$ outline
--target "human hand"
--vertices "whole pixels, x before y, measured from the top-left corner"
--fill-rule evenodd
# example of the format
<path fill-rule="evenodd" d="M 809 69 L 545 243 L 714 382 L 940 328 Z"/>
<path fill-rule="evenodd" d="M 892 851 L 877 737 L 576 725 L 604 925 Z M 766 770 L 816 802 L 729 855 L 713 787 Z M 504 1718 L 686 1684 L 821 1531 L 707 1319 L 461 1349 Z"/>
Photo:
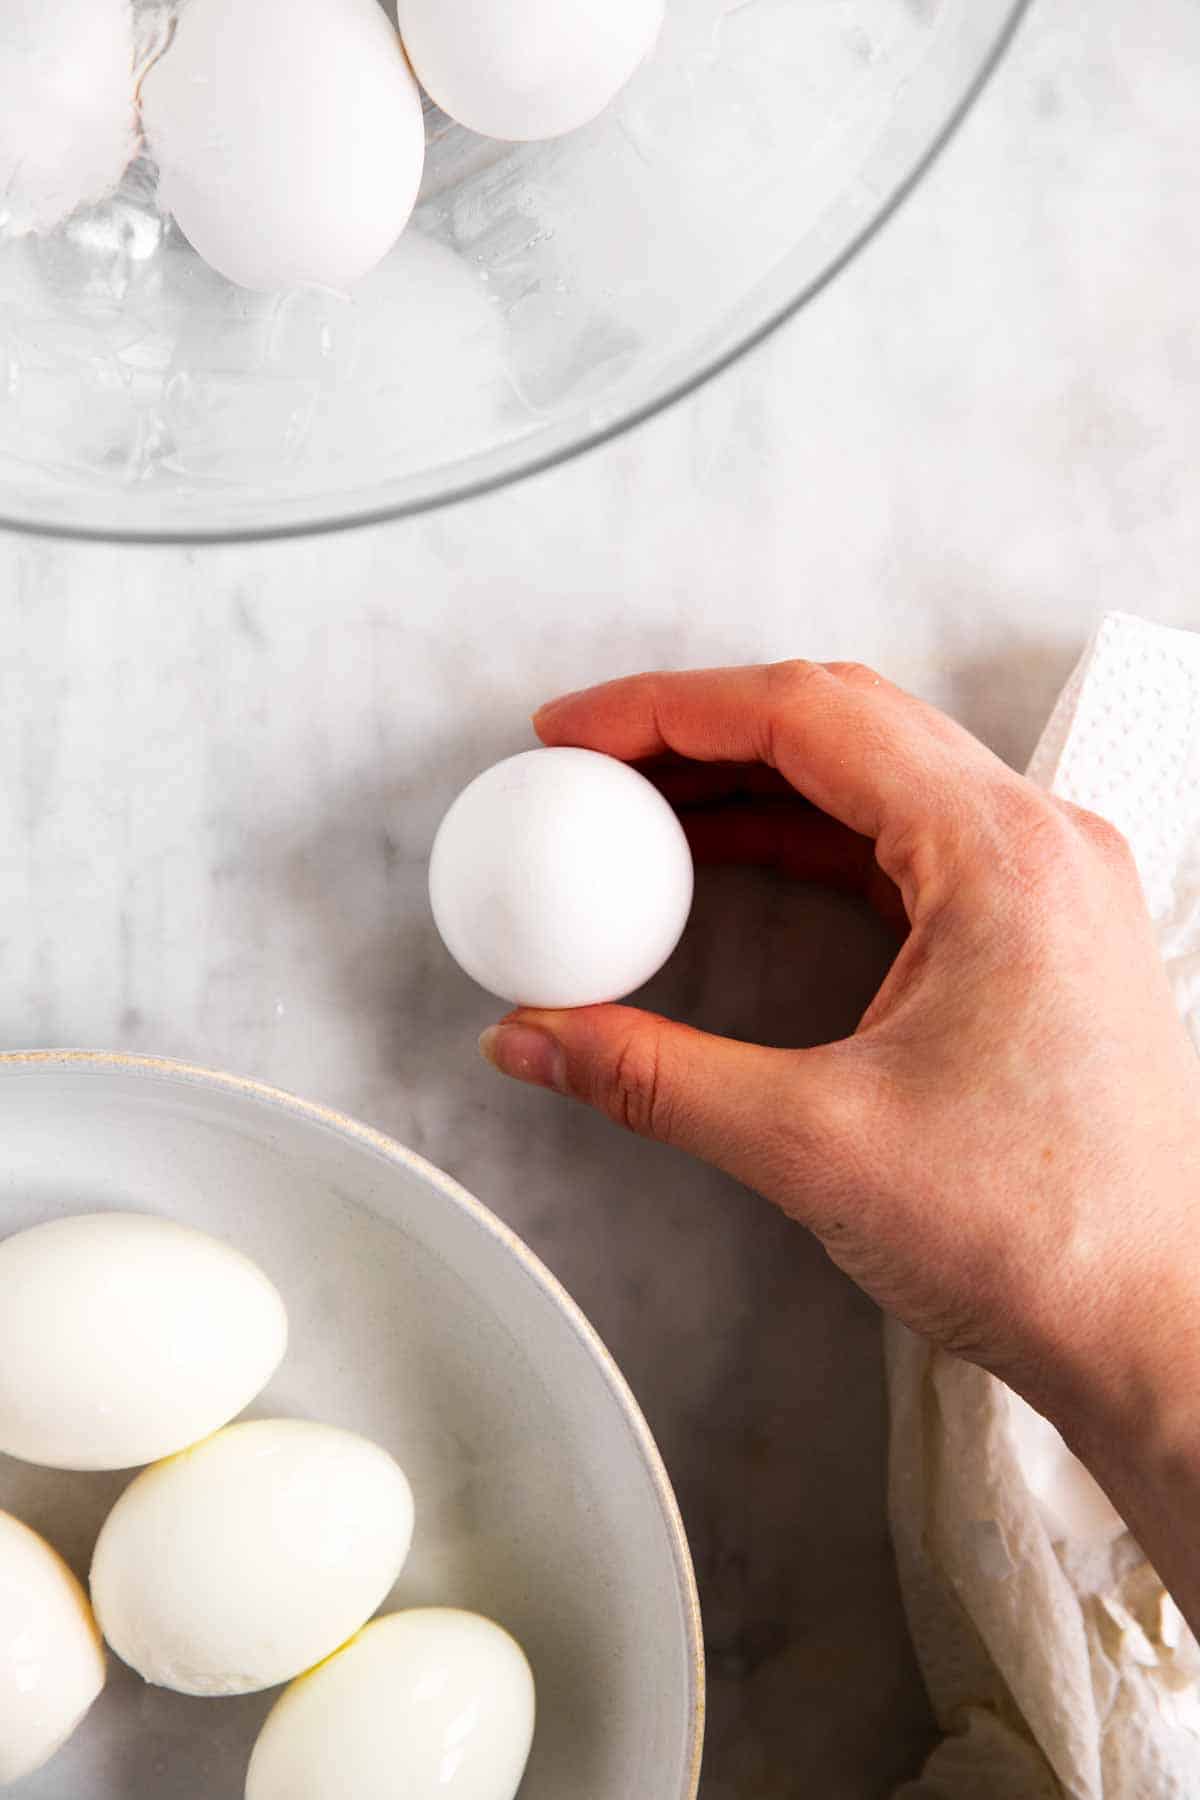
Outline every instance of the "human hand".
<path fill-rule="evenodd" d="M 997 1373 L 1058 1424 L 1136 1526 L 1138 1474 L 1108 1455 L 1113 1437 L 1136 1438 L 1142 1465 L 1197 1440 L 1188 1379 L 1177 1394 L 1165 1371 L 1200 1371 L 1200 1289 L 1193 1208 L 1200 1181 L 1200 1067 L 1171 999 L 1129 850 L 1113 827 L 1040 792 L 949 719 L 856 665 L 789 665 L 638 677 L 555 702 L 534 721 L 543 740 L 663 764 L 662 786 L 679 805 L 699 859 L 756 862 L 863 892 L 906 933 L 897 958 L 853 1038 L 793 1052 L 722 1040 L 625 1006 L 514 1014 L 485 1037 L 485 1053 L 503 1071 L 595 1104 L 619 1123 L 707 1158 L 758 1190 L 819 1236 L 832 1258 L 881 1304 L 923 1335 Z"/>

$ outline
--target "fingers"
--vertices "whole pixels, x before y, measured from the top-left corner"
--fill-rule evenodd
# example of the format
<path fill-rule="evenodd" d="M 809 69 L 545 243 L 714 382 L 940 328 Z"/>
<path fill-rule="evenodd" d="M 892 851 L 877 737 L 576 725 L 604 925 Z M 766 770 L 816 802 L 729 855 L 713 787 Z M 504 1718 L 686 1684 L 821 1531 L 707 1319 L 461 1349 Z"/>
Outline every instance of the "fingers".
<path fill-rule="evenodd" d="M 797 1159 L 820 1157 L 839 1117 L 851 1108 L 851 1085 L 836 1078 L 828 1051 L 784 1052 L 715 1037 L 627 1006 L 604 1006 L 564 1012 L 519 1011 L 483 1036 L 480 1050 L 501 1073 L 581 1099 L 637 1134 L 679 1147 L 713 1163 L 762 1192 L 778 1194 L 788 1188 L 788 1173 Z"/>
<path fill-rule="evenodd" d="M 535 727 L 547 744 L 580 744 L 633 762 L 673 752 L 699 762 L 761 762 L 776 770 L 819 809 L 877 844 L 878 861 L 903 889 L 908 907 L 960 858 L 978 814 L 980 787 L 1017 779 L 984 746 L 944 716 L 858 665 L 794 662 L 777 665 L 632 677 L 551 704 L 535 717 Z"/>

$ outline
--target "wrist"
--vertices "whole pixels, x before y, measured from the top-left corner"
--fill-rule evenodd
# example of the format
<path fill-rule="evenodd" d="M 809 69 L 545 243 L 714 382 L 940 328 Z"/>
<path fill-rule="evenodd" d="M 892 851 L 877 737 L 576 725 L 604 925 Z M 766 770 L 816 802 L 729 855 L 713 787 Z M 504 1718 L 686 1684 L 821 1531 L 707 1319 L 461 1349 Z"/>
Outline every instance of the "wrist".
<path fill-rule="evenodd" d="M 1094 1344 L 1063 1369 L 1046 1412 L 1068 1445 L 1100 1483 L 1194 1624 L 1200 1600 L 1200 1580 L 1192 1562 L 1193 1522 L 1200 1508 L 1200 1307 L 1193 1296 L 1181 1292 L 1175 1301 L 1170 1283 L 1156 1289 L 1157 1301 L 1146 1300 L 1107 1330 L 1103 1345 Z"/>

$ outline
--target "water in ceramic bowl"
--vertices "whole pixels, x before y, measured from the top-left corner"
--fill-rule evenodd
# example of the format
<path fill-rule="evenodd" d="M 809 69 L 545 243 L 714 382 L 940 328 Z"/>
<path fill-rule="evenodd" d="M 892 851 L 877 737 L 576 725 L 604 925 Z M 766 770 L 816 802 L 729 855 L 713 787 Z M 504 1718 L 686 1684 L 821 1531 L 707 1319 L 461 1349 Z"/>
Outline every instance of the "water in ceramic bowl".
<path fill-rule="evenodd" d="M 385 264 L 350 296 L 311 290 L 264 298 L 239 291 L 205 268 L 156 206 L 154 165 L 140 159 L 113 202 L 81 213 L 49 237 L 0 241 L 0 522 L 103 536 L 198 538 L 296 532 L 423 509 L 552 462 L 646 415 L 720 366 L 810 296 L 891 209 L 967 106 L 1022 10 L 1023 0 L 670 0 L 661 44 L 614 107 L 592 126 L 552 143 L 501 146 L 470 135 L 429 109 L 426 178 L 412 227 Z M 134 0 L 149 23 L 182 0 Z"/>
<path fill-rule="evenodd" d="M 694 1800 L 702 1713 L 701 1649 L 691 1566 L 669 1486 L 646 1427 L 624 1383 L 574 1305 L 498 1221 L 436 1170 L 362 1127 L 263 1089 L 171 1065 L 116 1057 L 0 1057 L 0 1236 L 61 1214 L 128 1208 L 176 1218 L 226 1239 L 252 1256 L 280 1287 L 289 1308 L 292 1344 L 282 1369 L 253 1410 L 258 1414 L 313 1416 L 369 1435 L 396 1456 L 411 1478 L 418 1510 L 414 1549 L 387 1608 L 436 1604 L 476 1609 L 501 1621 L 526 1647 L 538 1685 L 539 1728 L 520 1800 Z M 201 1701 L 149 1688 L 113 1658 L 109 1686 L 77 1734 L 53 1762 L 10 1792 L 21 1800 L 239 1800 L 250 1747 L 274 1695 Z M 0 1504 L 45 1534 L 84 1575 L 99 1526 L 129 1475 L 74 1475 L 37 1469 L 0 1456 Z"/>

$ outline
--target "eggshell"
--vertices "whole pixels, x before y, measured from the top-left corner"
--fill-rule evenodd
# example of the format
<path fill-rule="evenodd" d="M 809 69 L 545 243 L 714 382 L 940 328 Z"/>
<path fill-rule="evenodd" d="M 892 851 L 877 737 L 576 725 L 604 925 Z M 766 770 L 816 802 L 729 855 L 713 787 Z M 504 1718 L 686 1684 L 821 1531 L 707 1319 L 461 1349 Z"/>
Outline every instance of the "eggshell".
<path fill-rule="evenodd" d="M 444 1608 L 402 1612 L 375 1621 L 331 1660 L 287 1689 L 268 1717 L 251 1759 L 245 1791 L 247 1800 L 425 1800 L 514 1800 L 529 1756 L 534 1726 L 535 1701 L 533 1677 L 521 1648 L 501 1627 L 475 1614 Z"/>
<path fill-rule="evenodd" d="M 137 145 L 133 27 L 129 0 L 4 0 L 0 7 L 0 230 L 16 235 L 50 230 L 86 202 L 98 201 L 117 187 Z"/>
<path fill-rule="evenodd" d="M 1009 1390 L 1012 1427 L 1022 1472 L 1051 1539 L 1093 1546 L 1107 1546 L 1127 1529 L 1110 1500 L 1083 1464 L 1072 1453 L 1055 1426 Z"/>
<path fill-rule="evenodd" d="M 263 1272 L 230 1246 L 173 1221 L 140 1214 L 98 1213 L 50 1221 L 0 1242 L 0 1453 L 64 1470 L 129 1468 L 176 1452 L 219 1428 L 243 1409 L 269 1381 L 287 1349 L 287 1320 L 282 1300 Z"/>
<path fill-rule="evenodd" d="M 192 1695 L 228 1695 L 256 1691 L 290 1679 L 328 1656 L 361 1628 L 386 1597 L 407 1558 L 413 1531 L 413 1500 L 404 1472 L 382 1449 L 353 1433 L 301 1420 L 268 1420 L 235 1425 L 137 1477 L 115 1506 L 98 1537 L 91 1574 L 92 1601 L 109 1646 L 149 1682 Z"/>
<path fill-rule="evenodd" d="M 375 0 L 189 0 L 169 49 L 142 82 L 142 109 L 149 147 L 161 167 L 159 198 L 201 257 L 228 279 L 250 289 L 273 291 L 308 284 L 348 288 L 380 262 L 398 238 L 415 205 L 425 156 L 421 97 L 396 33 Z"/>
<path fill-rule="evenodd" d="M 669 804 L 644 776 L 621 762 L 583 749 L 559 748 L 524 752 L 483 772 L 454 802 L 439 829 L 430 860 L 430 894 L 435 921 L 448 949 L 468 974 L 494 995 L 516 1004 L 552 1008 L 578 1007 L 623 998 L 651 977 L 671 955 L 686 924 L 693 896 L 693 864 L 685 834 Z"/>
<path fill-rule="evenodd" d="M 564 134 L 592 120 L 610 103 L 654 47 L 664 19 L 664 0 L 399 0 L 401 34 L 417 75 L 437 104 L 461 124 L 484 135 L 511 140 L 543 139 Z"/>
<path fill-rule="evenodd" d="M 99 1635 L 82 1587 L 60 1557 L 40 1536 L 8 1514 L 0 1513 L 0 1787 L 20 1780 L 45 1764 L 72 1734 L 105 1686 L 106 1666 Z"/>

